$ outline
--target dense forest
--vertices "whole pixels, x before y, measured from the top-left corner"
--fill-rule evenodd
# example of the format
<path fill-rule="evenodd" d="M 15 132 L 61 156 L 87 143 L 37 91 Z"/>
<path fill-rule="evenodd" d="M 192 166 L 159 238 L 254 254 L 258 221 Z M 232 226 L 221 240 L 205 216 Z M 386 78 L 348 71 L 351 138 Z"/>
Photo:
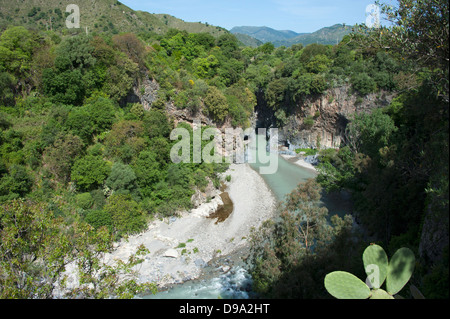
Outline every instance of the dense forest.
<path fill-rule="evenodd" d="M 101 254 L 112 249 L 115 240 L 143 231 L 150 220 L 174 215 L 191 207 L 191 198 L 196 189 L 204 189 L 210 181 L 218 189 L 221 183 L 220 176 L 228 167 L 228 163 L 172 163 L 169 151 L 176 141 L 170 140 L 170 131 L 178 125 L 193 131 L 189 124 L 176 122 L 169 109 L 183 110 L 194 116 L 205 115 L 216 126 L 250 127 L 254 110 L 262 100 L 267 112 L 273 114 L 274 125 L 283 125 L 308 97 L 322 94 L 332 87 L 347 86 L 359 97 L 382 90 L 390 92 L 396 96 L 390 105 L 367 114 L 354 115 L 348 126 L 342 148 L 320 150 L 317 181 L 301 185 L 280 206 L 280 221 L 269 221 L 253 240 L 251 273 L 255 280 L 255 290 L 267 298 L 330 298 L 323 286 L 323 277 L 331 270 L 340 269 L 358 272 L 360 256 L 368 238 L 380 244 L 390 253 L 401 247 L 411 247 L 418 259 L 413 281 L 427 298 L 448 298 L 448 242 L 448 195 L 448 3 L 444 1 L 401 0 L 397 9 L 384 7 L 384 12 L 394 23 L 394 27 L 373 30 L 360 27 L 336 45 L 309 44 L 275 48 L 270 42 L 255 48 L 243 46 L 232 34 L 191 33 L 175 28 L 161 34 L 151 31 L 125 33 L 108 31 L 70 34 L 49 30 L 36 30 L 20 26 L 9 26 L 0 31 L 0 297 L 5 298 L 50 298 L 55 284 L 64 285 L 60 277 L 69 262 L 76 261 L 82 274 L 80 287 L 70 292 L 69 297 L 131 297 L 138 292 L 155 288 L 153 284 L 137 284 L 130 270 L 145 252 L 143 247 L 127 262 L 113 268 L 101 265 Z M 311 204 L 321 192 L 341 191 L 351 192 L 355 207 L 355 218 L 365 231 L 365 237 L 353 232 L 351 218 L 335 219 L 327 223 L 326 213 Z M 142 90 L 145 78 L 158 82 L 158 93 L 149 108 L 129 100 L 132 89 Z M 306 239 L 297 229 L 304 227 L 300 214 L 311 216 L 310 237 Z"/>

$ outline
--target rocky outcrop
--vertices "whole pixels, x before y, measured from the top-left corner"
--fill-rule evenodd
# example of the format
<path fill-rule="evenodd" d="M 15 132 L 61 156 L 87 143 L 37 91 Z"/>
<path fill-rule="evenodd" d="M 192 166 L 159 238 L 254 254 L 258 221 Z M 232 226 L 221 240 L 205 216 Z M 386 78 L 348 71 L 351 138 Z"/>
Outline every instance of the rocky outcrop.
<path fill-rule="evenodd" d="M 443 252 L 445 247 L 448 247 L 449 243 L 449 214 L 443 212 L 448 212 L 448 204 L 445 210 L 434 209 L 430 203 L 427 208 L 423 223 L 421 237 L 419 247 L 419 252 L 420 256 L 434 263 L 442 259 Z"/>
<path fill-rule="evenodd" d="M 393 95 L 386 92 L 373 93 L 363 97 L 351 93 L 349 86 L 328 89 L 324 94 L 318 96 L 310 97 L 303 101 L 297 108 L 295 114 L 289 117 L 286 125 L 279 130 L 279 141 L 292 149 L 299 148 L 339 148 L 347 125 L 349 121 L 351 114 L 364 112 L 366 113 L 375 108 L 386 106 L 392 101 Z"/>
<path fill-rule="evenodd" d="M 147 74 L 146 76 L 135 84 L 132 89 L 124 99 L 122 102 L 123 104 L 132 103 L 141 103 L 145 110 L 150 110 L 152 103 L 158 99 L 158 95 L 159 85 L 154 79 L 150 79 Z"/>

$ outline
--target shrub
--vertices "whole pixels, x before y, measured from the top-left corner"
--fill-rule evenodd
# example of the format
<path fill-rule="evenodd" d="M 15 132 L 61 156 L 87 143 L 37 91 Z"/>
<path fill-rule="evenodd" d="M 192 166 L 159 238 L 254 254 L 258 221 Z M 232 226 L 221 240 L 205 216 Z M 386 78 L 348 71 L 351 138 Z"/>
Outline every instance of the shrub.
<path fill-rule="evenodd" d="M 90 193 L 82 193 L 76 195 L 75 199 L 77 206 L 86 210 L 92 208 L 94 201 Z"/>
<path fill-rule="evenodd" d="M 108 175 L 110 170 L 108 163 L 103 160 L 100 156 L 88 155 L 77 160 L 74 164 L 72 168 L 71 178 L 81 189 L 85 190 L 89 190 L 94 188 L 100 186 Z"/>
<path fill-rule="evenodd" d="M 307 116 L 309 117 L 305 118 L 303 123 L 305 127 L 305 129 L 311 129 L 314 125 L 315 121 L 314 120 L 311 116 Z"/>
<path fill-rule="evenodd" d="M 362 95 L 366 95 L 375 91 L 376 89 L 376 83 L 370 76 L 365 73 L 358 73 L 351 78 L 351 83 L 354 89 L 360 93 Z"/>
<path fill-rule="evenodd" d="M 139 199 L 138 187 L 136 182 L 137 178 L 132 168 L 128 165 L 120 163 L 114 163 L 111 169 L 111 172 L 105 182 L 105 185 L 115 192 L 115 194 L 131 194 L 135 199 Z"/>
<path fill-rule="evenodd" d="M 225 119 L 228 114 L 228 105 L 227 100 L 220 90 L 215 87 L 210 87 L 206 96 L 204 102 L 209 114 L 217 121 L 221 122 Z"/>
<path fill-rule="evenodd" d="M 108 228 L 111 233 L 113 229 L 113 222 L 111 216 L 111 214 L 103 210 L 90 210 L 87 214 L 85 218 L 85 221 L 95 228 L 96 229 L 97 229 L 104 226 Z"/>
<path fill-rule="evenodd" d="M 109 213 L 111 216 L 115 232 L 120 236 L 127 234 L 134 234 L 139 232 L 145 229 L 146 223 L 144 215 L 138 204 L 133 200 L 132 201 L 131 195 L 118 195 L 114 194 L 109 197 L 106 204 L 104 208 L 105 212 Z"/>

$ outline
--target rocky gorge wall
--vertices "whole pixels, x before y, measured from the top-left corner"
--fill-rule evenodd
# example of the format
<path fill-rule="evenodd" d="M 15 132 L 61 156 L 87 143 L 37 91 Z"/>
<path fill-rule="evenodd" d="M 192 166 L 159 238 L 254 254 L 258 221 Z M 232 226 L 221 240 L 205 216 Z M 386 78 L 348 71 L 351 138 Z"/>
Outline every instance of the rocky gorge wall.
<path fill-rule="evenodd" d="M 279 144 L 288 147 L 292 152 L 297 148 L 339 148 L 343 139 L 347 125 L 353 113 L 368 113 L 373 109 L 389 105 L 394 97 L 393 93 L 381 91 L 362 97 L 352 91 L 349 85 L 329 89 L 322 94 L 308 97 L 295 106 L 293 114 L 288 116 L 283 126 L 279 128 L 276 124 L 276 119 L 272 110 L 268 109 L 262 94 L 257 94 L 258 102 L 253 116 L 250 122 L 253 129 L 260 128 L 278 127 Z M 159 84 L 153 79 L 149 79 L 148 76 L 133 87 L 126 99 L 126 103 L 141 103 L 146 111 L 150 109 L 152 104 L 158 97 Z M 193 113 L 188 109 L 179 109 L 170 102 L 166 102 L 166 111 L 171 116 L 175 123 L 184 122 L 194 125 L 194 121 L 200 121 L 202 125 L 216 126 L 223 131 L 228 127 L 232 127 L 229 119 L 220 125 L 216 125 L 207 115 L 200 111 Z"/>
<path fill-rule="evenodd" d="M 373 93 L 363 97 L 351 92 L 351 88 L 347 86 L 340 87 L 329 89 L 323 94 L 305 99 L 301 104 L 297 106 L 294 114 L 288 117 L 285 125 L 279 129 L 279 135 L 280 143 L 288 147 L 292 150 L 296 148 L 339 148 L 345 132 L 346 127 L 351 118 L 351 115 L 355 113 L 367 113 L 376 108 L 387 106 L 392 101 L 393 97 L 392 93 L 384 92 Z"/>

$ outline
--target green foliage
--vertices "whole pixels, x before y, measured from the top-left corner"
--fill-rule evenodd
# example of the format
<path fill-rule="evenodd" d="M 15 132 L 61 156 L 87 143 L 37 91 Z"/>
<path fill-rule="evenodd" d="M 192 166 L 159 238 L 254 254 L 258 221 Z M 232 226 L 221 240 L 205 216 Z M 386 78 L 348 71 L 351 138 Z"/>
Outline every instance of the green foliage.
<path fill-rule="evenodd" d="M 2 240 L 0 247 L 0 297 L 6 299 L 18 298 L 23 299 L 49 299 L 54 298 L 55 287 L 69 288 L 60 296 L 66 298 L 106 298 L 110 297 L 121 298 L 131 298 L 136 294 L 147 290 L 156 291 L 155 284 L 136 284 L 136 274 L 132 269 L 144 260 L 140 257 L 145 255 L 146 250 L 142 246 L 126 261 L 111 265 L 107 265 L 102 261 L 106 253 L 111 252 L 112 248 L 112 238 L 105 227 L 95 230 L 89 225 L 83 222 L 67 223 L 61 218 L 56 218 L 51 211 L 48 204 L 21 200 L 14 200 L 0 206 L 0 233 Z M 73 263 L 79 276 L 79 281 L 70 287 L 63 278 L 68 263 Z"/>
<path fill-rule="evenodd" d="M 43 156 L 43 161 L 49 171 L 57 181 L 63 182 L 67 182 L 70 176 L 71 169 L 76 159 L 80 154 L 83 148 L 83 143 L 79 137 L 74 135 L 69 134 L 64 136 L 58 135 L 52 146 L 48 146 L 44 151 Z"/>
<path fill-rule="evenodd" d="M 68 116 L 66 123 L 71 130 L 73 134 L 78 136 L 82 139 L 85 144 L 87 144 L 91 141 L 93 132 L 93 123 L 91 119 L 91 114 L 87 110 L 81 109 L 72 109 Z"/>
<path fill-rule="evenodd" d="M 92 208 L 92 207 L 94 203 L 92 196 L 90 193 L 82 193 L 76 195 L 75 200 L 77 205 L 85 210 Z"/>
<path fill-rule="evenodd" d="M 319 174 L 317 180 L 327 191 L 331 191 L 347 187 L 354 187 L 358 169 L 355 165 L 354 160 L 355 156 L 347 146 L 338 151 L 333 149 L 320 151 L 319 156 L 319 163 L 317 167 Z"/>
<path fill-rule="evenodd" d="M 89 210 L 85 217 L 85 221 L 89 224 L 96 229 L 98 229 L 102 227 L 106 227 L 112 234 L 113 230 L 113 221 L 110 213 L 103 210 Z"/>
<path fill-rule="evenodd" d="M 32 178 L 27 171 L 26 168 L 20 165 L 11 165 L 9 168 L 7 173 L 0 177 L 0 202 L 13 199 L 24 196 L 29 193 L 33 184 Z"/>
<path fill-rule="evenodd" d="M 143 123 L 142 121 L 137 121 L 121 120 L 114 123 L 110 131 L 106 136 L 104 143 L 106 147 L 107 153 L 111 159 L 118 159 L 124 163 L 128 163 L 144 149 L 146 145 L 146 141 L 143 136 L 144 132 Z M 149 126 L 145 129 L 149 130 Z"/>
<path fill-rule="evenodd" d="M 351 79 L 351 83 L 354 89 L 360 93 L 362 95 L 366 95 L 375 91 L 376 89 L 376 83 L 370 76 L 365 73 L 359 73 L 354 75 Z"/>
<path fill-rule="evenodd" d="M 318 151 L 319 150 L 307 148 L 299 148 L 294 151 L 298 154 L 302 152 L 306 153 L 304 154 L 305 156 L 316 155 Z"/>
<path fill-rule="evenodd" d="M 54 68 L 48 68 L 43 71 L 43 87 L 44 93 L 51 97 L 54 102 L 76 105 L 81 105 L 85 97 L 90 95 L 94 89 L 100 86 L 100 82 L 102 78 L 98 73 L 99 69 L 95 68 L 97 62 L 96 58 L 91 54 L 94 48 L 90 43 L 90 39 L 85 36 L 77 36 L 64 39 L 56 50 L 56 55 L 54 63 Z"/>
<path fill-rule="evenodd" d="M 384 113 L 382 109 L 375 109 L 369 114 L 355 114 L 352 119 L 347 128 L 346 137 L 346 144 L 356 153 L 361 152 L 373 158 L 379 156 L 380 149 L 389 145 L 390 140 L 397 129 L 391 117 Z"/>
<path fill-rule="evenodd" d="M 314 125 L 315 122 L 313 117 L 306 117 L 303 122 L 303 124 L 306 130 L 307 129 L 311 129 Z"/>
<path fill-rule="evenodd" d="M 228 114 L 228 104 L 226 98 L 220 90 L 215 87 L 210 87 L 204 100 L 205 105 L 207 109 L 208 113 L 215 121 L 219 122 L 223 122 Z"/>
<path fill-rule="evenodd" d="M 117 162 L 112 166 L 111 171 L 108 177 L 105 181 L 105 185 L 112 190 L 114 194 L 123 194 L 127 195 L 130 194 L 134 198 L 139 198 L 138 186 L 136 182 L 137 178 L 132 168 L 128 165 Z"/>
<path fill-rule="evenodd" d="M 13 77 L 9 74 L 6 72 L 1 72 L 0 75 L 0 105 L 13 105 L 14 103 L 14 89 L 15 81 Z"/>
<path fill-rule="evenodd" d="M 316 55 L 310 59 L 306 66 L 307 71 L 311 73 L 321 73 L 327 70 L 329 66 L 331 63 L 331 61 L 326 55 L 322 54 L 318 54 Z"/>
<path fill-rule="evenodd" d="M 98 2 L 98 9 L 82 14 L 91 36 L 65 29 L 63 12 L 42 1 L 38 8 L 15 2 L 17 9 L 5 2 L 0 19 L 6 25 L 22 23 L 32 24 L 33 30 L 15 26 L 3 28 L 0 39 L 0 202 L 26 196 L 43 202 L 55 201 L 53 213 L 71 220 L 87 219 L 102 235 L 91 237 L 90 248 L 105 241 L 102 225 L 117 233 L 129 230 L 117 230 L 110 213 L 103 210 L 106 196 L 123 192 L 134 196 L 122 202 L 151 214 L 169 216 L 189 207 L 194 186 L 204 190 L 209 181 L 220 186 L 219 174 L 226 165 L 204 163 L 175 166 L 170 163 L 169 151 L 173 141 L 168 140 L 173 124 L 166 111 L 174 105 L 190 116 L 207 116 L 218 124 L 230 123 L 235 127 L 248 127 L 256 106 L 259 117 L 284 125 L 306 100 L 314 99 L 328 89 L 351 85 L 358 94 L 357 103 L 367 102 L 369 92 L 378 97 L 401 89 L 402 94 L 386 107 L 366 115 L 360 114 L 350 119 L 341 150 L 322 150 L 320 154 L 319 175 L 317 179 L 325 190 L 350 189 L 358 219 L 369 233 L 386 244 L 390 252 L 404 245 L 415 249 L 432 232 L 428 228 L 431 216 L 444 239 L 448 232 L 448 32 L 442 32 L 448 24 L 448 1 L 400 0 L 397 8 L 382 5 L 383 11 L 393 22 L 393 28 L 365 29 L 347 36 L 337 45 L 329 46 L 319 44 L 275 48 L 269 43 L 257 48 L 242 48 L 234 36 L 218 28 L 185 23 L 169 16 L 143 15 L 119 4 L 112 8 Z M 346 241 L 348 220 L 331 219 L 332 228 L 323 227 L 317 236 L 325 239 L 314 249 L 306 249 L 305 240 L 294 235 L 306 226 L 291 212 L 272 225 L 267 224 L 255 248 L 253 277 L 256 289 L 268 296 L 306 298 L 325 297 L 322 282 L 331 265 L 358 274 L 350 258 L 356 255 L 354 244 Z M 418 263 L 423 269 L 416 281 L 424 284 L 427 296 L 445 296 L 449 265 L 441 263 L 442 242 L 433 238 L 433 249 L 421 251 Z M 85 286 L 76 292 L 81 296 L 105 296 L 107 289 L 103 289 L 117 277 L 98 268 L 95 259 L 80 261 Z M 148 78 L 159 86 L 155 101 L 149 110 L 127 105 L 133 88 L 142 87 Z M 106 280 L 100 285 L 93 281 L 104 273 Z M 40 32 L 50 20 L 52 31 Z M 79 194 L 73 199 L 74 184 L 77 190 L 91 194 Z M 123 166 L 112 172 L 110 167 L 120 162 Z M 72 229 L 66 225 L 59 224 L 55 229 Z M 321 225 L 323 219 L 312 213 Z M 7 287 L 19 287 L 15 281 Z M 374 294 L 386 295 L 379 289 Z M 138 34 L 128 30 L 146 31 Z M 213 33 L 193 33 L 201 30 Z M 313 117 L 306 126 L 313 124 Z"/>
<path fill-rule="evenodd" d="M 15 26 L 7 29 L 0 35 L 0 70 L 8 72 L 21 81 L 25 81 L 30 75 L 31 64 L 33 51 L 37 45 L 37 40 L 36 35 L 22 26 Z"/>
<path fill-rule="evenodd" d="M 93 124 L 92 129 L 94 133 L 99 134 L 111 128 L 113 123 L 115 120 L 115 114 L 116 112 L 115 107 L 111 100 L 107 98 L 100 96 L 93 96 L 87 100 L 87 104 L 84 106 L 85 112 L 88 113 Z"/>
<path fill-rule="evenodd" d="M 165 137 L 165 138 L 169 137 L 170 133 L 172 129 L 172 126 L 164 111 L 163 111 L 157 109 L 153 109 L 145 113 L 142 121 L 144 125 L 144 129 L 145 135 L 150 138 L 161 137 Z"/>
<path fill-rule="evenodd" d="M 329 269 L 330 265 L 343 264 L 348 267 L 349 257 L 353 254 L 349 251 L 338 253 L 340 247 L 351 238 L 351 217 L 347 216 L 343 219 L 334 215 L 330 224 L 327 220 L 328 210 L 317 203 L 321 196 L 321 187 L 312 179 L 303 184 L 299 184 L 295 190 L 288 194 L 280 207 L 276 221 L 266 221 L 263 226 L 252 234 L 249 262 L 250 272 L 254 282 L 254 289 L 264 297 L 279 298 L 321 298 L 321 287 L 317 286 L 317 280 L 323 283 L 324 269 Z"/>
<path fill-rule="evenodd" d="M 146 222 L 145 217 L 142 211 L 139 207 L 138 203 L 133 200 L 130 195 L 118 194 L 112 194 L 107 200 L 104 210 L 106 213 L 110 214 L 113 223 L 114 231 L 118 236 L 123 236 L 127 234 L 133 234 L 138 233 L 144 230 L 146 226 Z"/>
<path fill-rule="evenodd" d="M 107 162 L 100 157 L 91 155 L 87 155 L 82 157 L 75 161 L 72 168 L 71 173 L 71 180 L 76 183 L 79 188 L 83 190 L 91 190 L 98 187 L 102 185 L 104 180 L 106 179 L 110 171 L 110 167 Z"/>

